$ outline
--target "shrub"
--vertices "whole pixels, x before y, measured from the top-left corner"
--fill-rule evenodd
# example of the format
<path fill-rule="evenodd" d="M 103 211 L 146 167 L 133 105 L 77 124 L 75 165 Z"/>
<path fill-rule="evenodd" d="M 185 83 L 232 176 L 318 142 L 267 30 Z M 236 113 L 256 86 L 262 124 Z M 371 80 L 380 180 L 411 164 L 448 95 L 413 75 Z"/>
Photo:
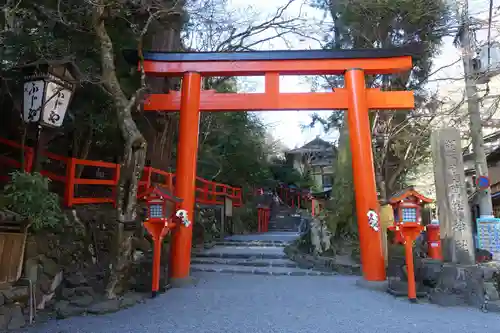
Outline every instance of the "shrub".
<path fill-rule="evenodd" d="M 11 180 L 4 188 L 4 202 L 7 208 L 19 214 L 30 221 L 32 229 L 35 231 L 43 229 L 54 228 L 61 224 L 63 220 L 63 216 L 60 205 L 59 197 L 54 193 L 49 191 L 49 184 L 50 180 L 38 173 L 29 173 L 17 171 L 11 173 Z"/>

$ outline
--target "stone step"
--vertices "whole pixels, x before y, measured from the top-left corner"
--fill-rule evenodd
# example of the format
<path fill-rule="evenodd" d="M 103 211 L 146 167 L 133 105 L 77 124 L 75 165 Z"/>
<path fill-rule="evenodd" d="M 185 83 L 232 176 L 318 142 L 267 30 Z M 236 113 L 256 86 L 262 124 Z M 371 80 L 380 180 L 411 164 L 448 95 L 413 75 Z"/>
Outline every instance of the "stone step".
<path fill-rule="evenodd" d="M 243 259 L 215 258 L 194 258 L 191 260 L 191 264 L 199 264 L 208 265 L 212 264 L 221 265 L 243 266 L 260 267 L 280 267 L 297 268 L 298 264 L 288 259 Z"/>
<path fill-rule="evenodd" d="M 286 259 L 287 257 L 282 247 L 266 247 L 250 246 L 246 247 L 230 246 L 216 246 L 216 247 L 197 253 L 193 253 L 193 257 L 204 258 L 245 258 L 274 259 Z"/>
<path fill-rule="evenodd" d="M 215 243 L 217 244 L 215 245 L 224 246 L 236 246 L 251 247 L 249 246 L 258 247 L 284 247 L 288 244 L 284 243 L 263 242 L 236 242 L 220 241 Z"/>
<path fill-rule="evenodd" d="M 298 228 L 273 228 L 269 227 L 269 231 L 273 231 L 286 232 L 297 232 Z"/>
<path fill-rule="evenodd" d="M 236 235 L 227 237 L 224 241 L 243 241 L 247 242 L 260 241 L 258 242 L 265 241 L 270 241 L 274 242 L 276 241 L 289 243 L 294 241 L 301 236 L 296 230 L 292 232 L 284 232 L 272 231 L 264 233 L 243 235 Z"/>
<path fill-rule="evenodd" d="M 301 224 L 299 223 L 287 223 L 289 224 L 281 223 L 271 223 L 270 221 L 269 226 L 272 227 L 270 226 L 277 227 L 289 227 L 287 228 L 293 227 L 297 227 Z"/>
<path fill-rule="evenodd" d="M 298 230 L 299 228 L 299 226 L 289 225 L 291 226 L 281 225 L 270 225 L 268 226 L 269 230 Z"/>
<path fill-rule="evenodd" d="M 281 245 L 285 245 L 289 243 L 290 242 L 279 240 L 261 240 L 241 239 L 224 239 L 226 240 L 220 242 L 234 244 L 243 244 L 247 243 L 252 244 L 262 244 Z"/>
<path fill-rule="evenodd" d="M 297 268 L 279 267 L 254 267 L 234 265 L 225 265 L 203 264 L 195 264 L 191 266 L 191 272 L 208 272 L 221 273 L 244 274 L 266 275 L 285 276 L 333 276 L 337 274 L 330 272 L 324 272 L 302 269 Z"/>

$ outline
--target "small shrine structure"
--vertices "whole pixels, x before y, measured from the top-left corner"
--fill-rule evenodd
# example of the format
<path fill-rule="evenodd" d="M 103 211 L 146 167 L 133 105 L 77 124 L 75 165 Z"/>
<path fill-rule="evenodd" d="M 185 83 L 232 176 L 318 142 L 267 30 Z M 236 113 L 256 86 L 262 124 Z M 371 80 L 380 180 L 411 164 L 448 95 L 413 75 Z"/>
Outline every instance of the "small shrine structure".
<path fill-rule="evenodd" d="M 426 197 L 417 191 L 411 186 L 393 194 L 387 202 L 392 206 L 394 213 L 394 224 L 415 223 L 422 223 L 422 209 L 428 204 L 434 202 L 434 200 Z M 394 242 L 402 244 L 404 241 L 400 234 L 401 233 L 396 233 Z"/>

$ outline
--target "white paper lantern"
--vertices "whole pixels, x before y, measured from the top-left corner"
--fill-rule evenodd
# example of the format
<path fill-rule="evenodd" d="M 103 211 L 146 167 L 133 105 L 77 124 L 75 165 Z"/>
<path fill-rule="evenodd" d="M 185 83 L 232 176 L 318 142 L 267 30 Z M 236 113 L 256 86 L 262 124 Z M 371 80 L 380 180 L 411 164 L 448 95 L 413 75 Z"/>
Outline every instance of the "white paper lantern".
<path fill-rule="evenodd" d="M 60 70 L 65 67 L 60 65 L 57 67 L 46 65 L 38 65 L 32 74 L 26 76 L 23 89 L 23 109 L 22 118 L 27 123 L 39 123 L 42 125 L 50 127 L 58 127 L 62 126 L 74 89 L 74 85 L 65 79 L 73 78 L 68 74 L 66 70 Z M 54 75 L 53 72 L 58 72 L 66 75 L 64 78 Z"/>

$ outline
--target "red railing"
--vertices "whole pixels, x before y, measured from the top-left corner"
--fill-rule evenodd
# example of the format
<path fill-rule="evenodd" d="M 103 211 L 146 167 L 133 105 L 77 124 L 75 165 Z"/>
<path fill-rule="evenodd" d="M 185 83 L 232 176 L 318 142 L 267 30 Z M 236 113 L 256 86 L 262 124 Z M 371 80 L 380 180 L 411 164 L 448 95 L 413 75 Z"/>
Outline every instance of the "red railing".
<path fill-rule="evenodd" d="M 312 216 L 318 215 L 324 208 L 320 201 L 314 198 L 309 191 L 298 188 L 291 188 L 280 186 L 279 185 L 276 189 L 277 194 L 284 203 L 292 208 L 300 208 L 306 206 L 304 204 L 311 205 L 311 212 Z"/>
<path fill-rule="evenodd" d="M 101 161 L 85 160 L 72 157 L 65 157 L 45 151 L 41 153 L 47 158 L 47 164 L 59 165 L 59 173 L 54 170 L 43 170 L 39 172 L 53 181 L 64 185 L 64 204 L 68 207 L 80 204 L 116 203 L 116 190 L 120 176 L 120 164 Z M 242 195 L 241 188 L 234 187 L 197 177 L 196 186 L 196 201 L 201 204 L 214 205 L 222 205 L 226 196 L 232 199 L 233 206 L 242 206 Z M 5 166 L 15 169 L 23 169 L 27 172 L 31 171 L 33 165 L 34 149 L 20 144 L 11 140 L 0 138 L 0 144 L 16 149 L 18 154 L 24 147 L 24 161 L 23 165 L 15 158 L 0 154 L 0 167 Z M 139 185 L 139 194 L 153 184 L 161 184 L 173 191 L 175 184 L 175 174 L 150 167 L 145 167 Z M 111 190 L 109 196 L 102 197 L 90 196 L 75 196 L 75 185 L 99 185 Z M 76 172 L 79 166 L 97 167 L 111 175 L 108 179 L 77 177 Z M 0 177 L 0 181 L 8 181 L 9 177 L 5 174 Z"/>

